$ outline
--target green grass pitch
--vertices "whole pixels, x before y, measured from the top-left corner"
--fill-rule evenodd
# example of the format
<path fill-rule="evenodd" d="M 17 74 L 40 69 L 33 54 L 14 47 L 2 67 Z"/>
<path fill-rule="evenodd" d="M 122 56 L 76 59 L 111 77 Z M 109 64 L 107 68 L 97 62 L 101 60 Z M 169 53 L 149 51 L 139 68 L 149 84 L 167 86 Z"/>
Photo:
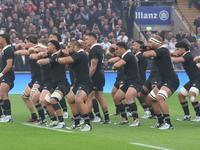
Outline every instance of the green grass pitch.
<path fill-rule="evenodd" d="M 152 120 L 140 119 L 141 126 L 137 127 L 129 127 L 128 125 L 120 126 L 113 125 L 113 123 L 121 120 L 121 116 L 110 116 L 112 124 L 106 125 L 101 125 L 98 123 L 92 123 L 93 131 L 89 132 L 81 132 L 78 130 L 73 130 L 73 133 L 69 133 L 50 130 L 23 125 L 26 120 L 30 119 L 30 114 L 27 108 L 19 95 L 9 95 L 11 101 L 12 113 L 14 119 L 14 123 L 0 123 L 0 130 L 1 140 L 0 149 L 5 150 L 36 150 L 34 149 L 53 150 L 61 149 L 76 150 L 80 149 L 87 150 L 94 150 L 98 149 L 109 150 L 115 150 L 122 149 L 127 150 L 136 149 L 142 149 L 147 150 L 152 148 L 129 144 L 132 143 L 139 143 L 149 145 L 156 146 L 168 149 L 185 150 L 195 149 L 199 149 L 199 145 L 200 121 L 199 123 L 187 121 L 185 122 L 179 122 L 175 119 L 183 116 L 183 112 L 180 104 L 177 97 L 177 93 L 176 93 L 171 97 L 167 101 L 170 111 L 171 121 L 174 127 L 174 130 L 161 131 L 157 129 L 150 129 L 150 126 L 155 124 L 157 120 Z M 111 114 L 115 111 L 115 107 L 112 99 L 110 94 L 104 94 L 105 98 L 108 103 L 109 113 Z M 137 101 L 139 116 L 145 115 L 141 107 L 138 101 Z M 195 118 L 195 113 L 190 102 L 189 103 L 189 107 L 192 118 Z M 64 119 L 67 126 L 71 126 L 73 122 L 68 119 Z M 129 118 L 130 123 L 132 123 L 134 119 Z M 70 109 L 69 112 L 70 116 L 72 116 Z"/>

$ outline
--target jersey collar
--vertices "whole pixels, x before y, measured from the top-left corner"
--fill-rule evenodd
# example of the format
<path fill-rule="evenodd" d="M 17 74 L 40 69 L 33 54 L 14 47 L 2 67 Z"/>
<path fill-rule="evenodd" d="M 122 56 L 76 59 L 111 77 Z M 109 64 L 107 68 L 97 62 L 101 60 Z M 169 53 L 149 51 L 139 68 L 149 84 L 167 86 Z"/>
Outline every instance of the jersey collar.
<path fill-rule="evenodd" d="M 6 45 L 2 50 L 2 52 L 7 48 L 12 46 L 10 45 Z"/>
<path fill-rule="evenodd" d="M 135 56 L 139 55 L 141 52 L 140 51 L 136 53 Z"/>
<path fill-rule="evenodd" d="M 128 53 L 132 51 L 130 49 L 126 51 L 121 57 L 122 58 Z"/>
<path fill-rule="evenodd" d="M 85 52 L 83 51 L 85 50 L 81 49 L 77 52 L 83 52 L 81 51 Z"/>
<path fill-rule="evenodd" d="M 90 49 L 91 49 L 95 46 L 97 45 L 101 46 L 99 45 L 101 44 L 97 43 L 93 45 L 92 45 Z"/>
<path fill-rule="evenodd" d="M 188 51 L 187 51 L 181 56 L 183 56 L 190 52 L 190 50 Z"/>
<path fill-rule="evenodd" d="M 56 54 L 58 53 L 56 52 L 51 55 L 52 56 Z"/>

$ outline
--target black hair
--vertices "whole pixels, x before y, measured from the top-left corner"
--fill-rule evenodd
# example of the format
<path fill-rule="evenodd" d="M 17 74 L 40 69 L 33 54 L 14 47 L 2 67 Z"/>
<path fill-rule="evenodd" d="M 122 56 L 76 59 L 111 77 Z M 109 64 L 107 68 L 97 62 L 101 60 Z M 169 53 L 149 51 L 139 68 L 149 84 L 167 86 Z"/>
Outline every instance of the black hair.
<path fill-rule="evenodd" d="M 33 35 L 35 34 L 31 34 L 27 36 L 26 39 L 28 41 L 34 44 L 37 44 L 37 39 L 38 41 L 37 36 Z"/>
<path fill-rule="evenodd" d="M 0 34 L 1 37 L 5 39 L 7 44 L 10 44 L 10 39 L 8 35 L 6 34 Z"/>
<path fill-rule="evenodd" d="M 185 48 L 186 51 L 189 51 L 189 48 L 186 42 L 182 41 L 180 41 L 176 43 L 175 46 L 177 48 Z"/>
<path fill-rule="evenodd" d="M 86 36 L 90 36 L 96 39 L 94 40 L 97 40 L 97 37 L 95 33 L 91 32 L 87 34 L 86 35 Z"/>
<path fill-rule="evenodd" d="M 72 43 L 73 46 L 77 46 L 79 49 L 81 46 L 81 44 L 76 40 L 72 40 L 68 43 Z"/>
<path fill-rule="evenodd" d="M 143 45 L 145 43 L 139 40 L 138 41 L 134 41 L 141 45 Z"/>
<path fill-rule="evenodd" d="M 127 46 L 125 42 L 118 42 L 116 45 L 120 47 L 125 49 L 126 50 L 127 50 Z"/>
<path fill-rule="evenodd" d="M 58 33 L 50 33 L 55 36 L 56 36 L 59 42 L 62 42 L 61 35 Z"/>
<path fill-rule="evenodd" d="M 60 48 L 59 42 L 55 40 L 50 40 L 52 41 L 48 41 L 51 43 L 55 46 L 56 50 L 59 50 Z"/>

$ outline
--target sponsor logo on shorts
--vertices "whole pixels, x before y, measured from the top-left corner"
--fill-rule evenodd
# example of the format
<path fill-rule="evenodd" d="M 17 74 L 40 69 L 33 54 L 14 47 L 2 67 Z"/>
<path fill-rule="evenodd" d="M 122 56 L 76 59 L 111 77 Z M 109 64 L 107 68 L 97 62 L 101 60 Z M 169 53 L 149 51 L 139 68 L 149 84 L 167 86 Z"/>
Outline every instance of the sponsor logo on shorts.
<path fill-rule="evenodd" d="M 196 86 L 196 84 L 193 84 L 193 86 Z"/>
<path fill-rule="evenodd" d="M 44 87 L 45 90 L 47 87 Z"/>
<path fill-rule="evenodd" d="M 130 87 L 133 87 L 133 85 L 130 85 Z"/>
<path fill-rule="evenodd" d="M 81 90 L 82 88 L 83 87 L 78 87 L 78 90 Z"/>
<path fill-rule="evenodd" d="M 167 83 L 163 84 L 166 86 L 167 86 Z"/>
<path fill-rule="evenodd" d="M 94 90 L 97 90 L 97 87 L 93 87 Z"/>

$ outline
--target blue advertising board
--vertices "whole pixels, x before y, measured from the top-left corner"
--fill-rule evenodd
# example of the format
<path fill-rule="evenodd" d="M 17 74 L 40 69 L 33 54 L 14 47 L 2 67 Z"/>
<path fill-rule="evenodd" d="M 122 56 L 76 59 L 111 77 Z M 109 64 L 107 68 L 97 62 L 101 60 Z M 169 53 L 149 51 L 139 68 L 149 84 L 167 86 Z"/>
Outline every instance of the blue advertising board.
<path fill-rule="evenodd" d="M 135 13 L 135 19 L 137 19 L 138 23 L 141 25 L 171 25 L 171 7 L 137 7 Z"/>

